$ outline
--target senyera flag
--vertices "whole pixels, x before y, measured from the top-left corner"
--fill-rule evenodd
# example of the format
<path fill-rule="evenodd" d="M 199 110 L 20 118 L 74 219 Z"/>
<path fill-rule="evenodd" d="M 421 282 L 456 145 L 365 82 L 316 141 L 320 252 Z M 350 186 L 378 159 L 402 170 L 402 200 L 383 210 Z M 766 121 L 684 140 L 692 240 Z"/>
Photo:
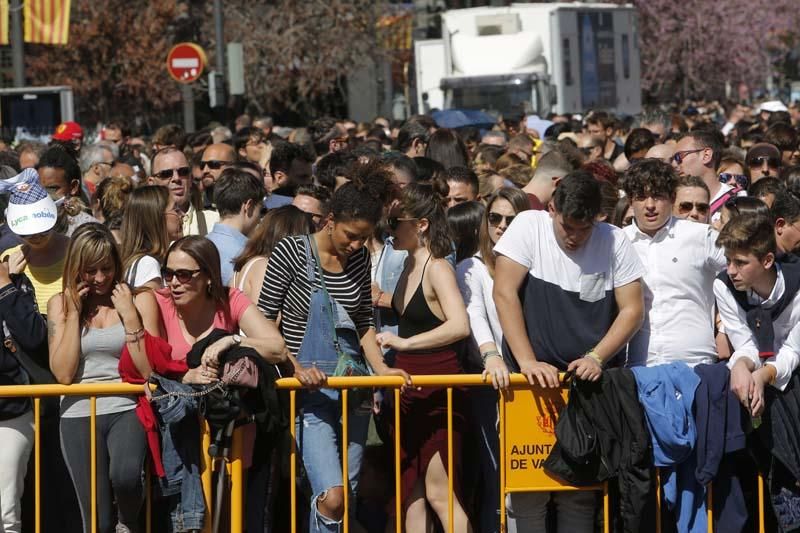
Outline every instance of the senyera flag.
<path fill-rule="evenodd" d="M 68 41 L 70 10 L 70 0 L 25 0 L 23 13 L 24 23 L 24 42 L 29 43 L 60 45 L 66 45 Z"/>

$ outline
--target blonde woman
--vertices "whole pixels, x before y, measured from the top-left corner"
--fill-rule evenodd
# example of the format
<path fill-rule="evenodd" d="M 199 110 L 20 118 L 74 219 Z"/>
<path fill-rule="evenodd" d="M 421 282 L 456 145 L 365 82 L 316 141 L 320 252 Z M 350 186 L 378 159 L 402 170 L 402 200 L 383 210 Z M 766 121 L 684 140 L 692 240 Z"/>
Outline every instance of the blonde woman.
<path fill-rule="evenodd" d="M 152 291 L 143 291 L 135 297 L 122 281 L 122 263 L 113 235 L 99 222 L 82 225 L 74 233 L 66 254 L 63 278 L 63 291 L 51 297 L 47 305 L 50 367 L 59 384 L 120 382 L 118 364 L 124 345 L 128 347 L 134 362 L 144 377 L 149 376 L 149 366 L 143 340 L 145 330 L 156 337 L 160 334 L 160 321 L 157 304 Z M 118 521 L 133 532 L 139 531 L 138 519 L 143 498 L 142 475 L 147 448 L 144 431 L 135 413 L 136 398 L 128 396 L 101 396 L 96 400 L 97 468 L 97 531 L 113 532 Z M 67 396 L 61 400 L 61 438 L 62 452 L 77 494 L 85 532 L 91 531 L 90 452 L 90 406 L 87 398 Z"/>

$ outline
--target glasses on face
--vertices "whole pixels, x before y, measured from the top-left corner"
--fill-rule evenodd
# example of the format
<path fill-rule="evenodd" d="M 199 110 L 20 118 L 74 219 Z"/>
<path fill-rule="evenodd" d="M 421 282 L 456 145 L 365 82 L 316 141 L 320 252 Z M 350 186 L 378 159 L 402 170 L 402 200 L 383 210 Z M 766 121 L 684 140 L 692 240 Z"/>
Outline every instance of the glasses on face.
<path fill-rule="evenodd" d="M 689 213 L 695 209 L 699 214 L 704 215 L 708 213 L 710 207 L 709 203 L 701 202 L 693 202 L 685 201 L 678 204 L 679 213 L 684 214 Z"/>
<path fill-rule="evenodd" d="M 230 165 L 231 163 L 227 161 L 213 160 L 206 161 L 200 161 L 200 167 L 203 171 L 207 167 L 212 170 L 219 170 L 224 167 Z"/>
<path fill-rule="evenodd" d="M 201 269 L 177 269 L 175 270 L 164 267 L 161 272 L 163 280 L 169 284 L 175 277 L 182 284 L 188 284 L 197 274 L 201 272 Z"/>
<path fill-rule="evenodd" d="M 701 152 L 706 148 L 697 149 L 678 151 L 672 156 L 672 160 L 678 165 L 682 164 L 682 163 L 686 156 L 691 154 Z"/>
<path fill-rule="evenodd" d="M 748 188 L 749 182 L 747 175 L 729 173 L 725 172 L 724 173 L 720 173 L 719 178 L 720 182 L 727 184 L 733 179 L 738 186 L 744 189 Z"/>
<path fill-rule="evenodd" d="M 171 169 L 165 169 L 158 172 L 154 173 L 154 177 L 155 177 L 161 180 L 168 180 L 172 178 L 175 172 L 179 177 L 184 178 L 190 176 L 191 172 L 191 168 L 187 166 Z"/>
<path fill-rule="evenodd" d="M 407 217 L 390 217 L 387 222 L 390 229 L 394 231 L 398 228 L 401 222 L 418 220 L 417 218 Z"/>
<path fill-rule="evenodd" d="M 510 226 L 516 215 L 506 216 L 499 214 L 501 213 L 491 212 L 488 215 L 488 221 L 491 226 L 496 227 L 500 225 L 504 219 L 506 226 Z"/>
<path fill-rule="evenodd" d="M 766 163 L 768 167 L 776 168 L 780 166 L 780 161 L 778 158 L 766 156 L 757 156 L 759 157 L 754 157 L 748 160 L 747 165 L 751 167 L 755 167 L 760 168 Z"/>

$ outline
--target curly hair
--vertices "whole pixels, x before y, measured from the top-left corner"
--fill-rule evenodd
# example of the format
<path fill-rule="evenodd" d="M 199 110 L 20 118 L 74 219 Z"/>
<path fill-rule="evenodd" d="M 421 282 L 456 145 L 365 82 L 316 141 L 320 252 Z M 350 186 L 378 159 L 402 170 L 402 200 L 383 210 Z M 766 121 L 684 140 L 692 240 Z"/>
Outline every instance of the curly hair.
<path fill-rule="evenodd" d="M 374 225 L 379 222 L 383 214 L 384 205 L 389 201 L 394 190 L 391 171 L 380 160 L 356 165 L 351 168 L 350 181 L 335 191 L 330 203 L 330 211 L 335 222 L 345 222 L 355 220 L 365 220 Z"/>
<path fill-rule="evenodd" d="M 674 197 L 678 181 L 678 176 L 672 166 L 657 159 L 645 159 L 632 164 L 625 173 L 623 180 L 623 186 L 626 196 L 632 199 L 648 196 L 655 196 Z"/>

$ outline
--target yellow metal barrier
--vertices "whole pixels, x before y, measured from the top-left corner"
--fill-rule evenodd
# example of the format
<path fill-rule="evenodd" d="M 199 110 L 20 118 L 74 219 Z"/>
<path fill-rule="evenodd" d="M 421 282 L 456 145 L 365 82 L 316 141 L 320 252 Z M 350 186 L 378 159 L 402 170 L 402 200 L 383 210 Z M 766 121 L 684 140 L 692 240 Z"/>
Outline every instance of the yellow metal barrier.
<path fill-rule="evenodd" d="M 515 401 L 515 393 L 528 393 L 534 397 L 542 417 L 549 416 L 553 418 L 540 422 L 554 429 L 555 413 L 548 414 L 541 410 L 542 399 L 551 398 L 554 394 L 567 400 L 564 389 L 555 392 L 530 386 L 522 374 L 512 374 L 510 378 L 511 385 L 506 393 L 498 393 L 499 435 L 500 519 L 501 531 L 506 531 L 506 495 L 515 492 L 524 492 L 572 490 L 603 490 L 604 533 L 610 532 L 610 501 L 607 484 L 590 487 L 572 487 L 550 477 L 539 466 L 533 483 L 523 486 L 518 483 L 509 483 L 510 467 L 508 426 L 513 425 L 530 426 L 530 419 L 516 420 L 520 413 L 520 409 L 510 409 L 510 405 Z M 401 377 L 370 376 L 366 377 L 329 377 L 325 388 L 342 390 L 343 456 L 342 465 L 345 508 L 343 522 L 343 532 L 349 532 L 349 484 L 347 454 L 348 389 L 361 388 L 383 388 L 394 389 L 394 447 L 395 495 L 401 495 L 400 433 L 401 429 L 400 404 L 400 389 L 405 384 Z M 454 507 L 452 426 L 453 388 L 464 387 L 491 386 L 490 382 L 477 375 L 412 375 L 413 387 L 428 387 L 447 388 L 448 468 L 449 495 L 448 500 L 449 533 L 453 532 L 453 511 Z M 297 390 L 304 388 L 296 378 L 282 378 L 277 381 L 278 389 L 289 389 L 291 430 L 290 471 L 291 532 L 297 533 L 297 490 L 295 482 L 296 476 L 297 447 L 294 421 L 297 413 Z M 764 516 L 764 482 L 760 472 L 758 476 L 759 533 L 765 533 Z M 656 531 L 661 531 L 661 507 L 660 472 L 656 468 Z M 395 533 L 403 532 L 401 498 L 395 496 Z M 708 532 L 713 533 L 713 505 L 710 483 L 707 488 L 707 506 Z M 531 417 L 536 411 L 533 405 L 524 405 Z M 515 423 L 509 422 L 509 414 L 515 417 Z M 555 440 L 553 433 L 551 441 Z"/>
<path fill-rule="evenodd" d="M 144 393 L 142 385 L 117 383 L 111 384 L 35 385 L 17 385 L 0 387 L 0 397 L 33 397 L 34 417 L 34 519 L 35 533 L 41 533 L 41 438 L 40 434 L 41 398 L 57 396 L 80 396 L 89 398 L 90 403 L 91 511 L 91 532 L 96 533 L 97 529 L 96 430 L 96 400 L 98 396 L 119 395 L 140 395 Z M 235 429 L 233 436 L 233 442 L 230 463 L 230 532 L 243 532 L 243 510 L 242 506 L 243 494 L 242 441 L 241 429 Z M 211 486 L 213 463 L 208 454 L 210 435 L 207 425 L 203 424 L 201 464 L 204 496 L 206 504 L 206 515 L 204 521 L 204 533 L 210 532 L 212 523 L 211 506 Z M 150 471 L 145 472 L 147 481 L 145 511 L 147 517 L 146 532 L 151 532 L 151 495 L 149 489 Z"/>
<path fill-rule="evenodd" d="M 91 483 L 92 505 L 91 530 L 96 533 L 96 397 L 108 395 L 143 395 L 142 385 L 115 384 L 36 385 L 0 387 L 0 397 L 33 397 L 34 423 L 34 485 L 35 533 L 41 532 L 41 398 L 57 396 L 82 396 L 90 398 L 91 466 Z M 501 530 L 506 531 L 506 496 L 511 492 L 567 490 L 603 490 L 604 531 L 609 531 L 610 504 L 606 485 L 580 488 L 565 486 L 554 480 L 535 486 L 521 486 L 509 483 L 509 415 L 520 416 L 514 410 L 508 411 L 516 393 L 521 397 L 526 392 L 539 400 L 554 393 L 530 386 L 522 375 L 514 374 L 511 378 L 511 386 L 508 392 L 499 394 L 499 438 Z M 404 383 L 401 377 L 332 377 L 328 379 L 327 388 L 342 390 L 343 416 L 343 445 L 342 475 L 344 487 L 349 488 L 348 462 L 347 455 L 348 389 L 380 387 L 393 389 L 395 412 L 394 450 L 395 492 L 398 496 L 402 490 L 400 451 L 401 418 L 400 413 L 400 390 Z M 448 467 L 449 487 L 448 507 L 449 531 L 453 531 L 454 494 L 453 485 L 453 389 L 463 387 L 492 386 L 479 375 L 412 376 L 414 387 L 446 388 L 447 394 Z M 243 475 L 242 452 L 243 442 L 241 429 L 234 432 L 230 463 L 222 467 L 230 470 L 230 531 L 238 533 L 244 530 L 243 511 Z M 299 381 L 293 378 L 284 378 L 277 381 L 278 389 L 289 389 L 291 425 L 290 473 L 291 533 L 297 532 L 297 491 L 294 481 L 296 477 L 297 446 L 294 421 L 297 409 L 297 390 L 303 388 Z M 206 425 L 202 433 L 202 481 L 207 511 L 204 531 L 211 531 L 211 487 L 213 463 L 207 452 L 211 437 Z M 764 478 L 758 473 L 758 498 L 759 506 L 758 531 L 765 532 L 764 504 L 765 500 Z M 395 519 L 396 533 L 402 532 L 402 500 L 396 496 Z M 344 490 L 344 508 L 343 531 L 349 532 L 349 490 Z M 713 533 L 713 512 L 710 484 L 708 490 L 708 531 Z M 151 496 L 148 490 L 146 502 L 147 532 L 151 526 Z M 661 491 L 657 482 L 657 512 L 660 517 Z M 556 424 L 554 420 L 541 422 L 547 425 Z M 536 477 L 537 483 L 546 478 Z M 657 527 L 660 532 L 660 518 Z"/>

